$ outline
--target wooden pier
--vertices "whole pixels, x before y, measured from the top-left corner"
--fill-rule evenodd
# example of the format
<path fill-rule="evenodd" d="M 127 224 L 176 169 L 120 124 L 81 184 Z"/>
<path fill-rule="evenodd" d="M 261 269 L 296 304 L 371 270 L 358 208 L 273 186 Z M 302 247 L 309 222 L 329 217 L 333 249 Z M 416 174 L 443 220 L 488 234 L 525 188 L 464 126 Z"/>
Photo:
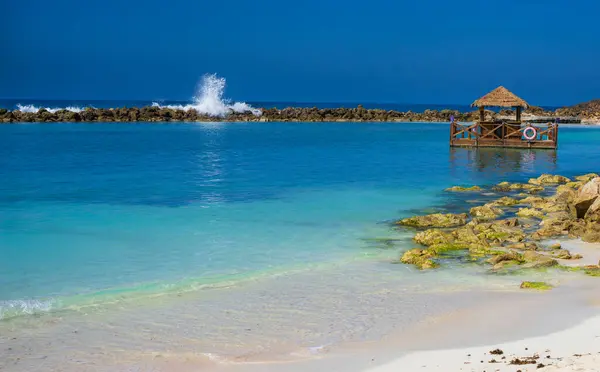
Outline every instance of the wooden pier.
<path fill-rule="evenodd" d="M 496 147 L 519 148 L 535 148 L 556 149 L 558 144 L 558 123 L 549 123 L 545 126 L 534 126 L 529 124 L 522 127 L 520 123 L 488 123 L 484 122 L 464 125 L 452 122 L 450 132 L 450 145 L 456 147 Z M 536 136 L 532 139 L 525 138 L 524 132 L 526 128 L 533 128 L 535 132 L 528 130 L 527 135 L 531 136 L 534 132 Z"/>
<path fill-rule="evenodd" d="M 497 147 L 520 148 L 535 148 L 556 149 L 558 144 L 558 123 L 551 123 L 535 126 L 530 123 L 523 124 L 521 118 L 522 109 L 527 109 L 529 104 L 501 86 L 474 102 L 471 106 L 479 108 L 479 121 L 472 124 L 462 125 L 451 119 L 450 132 L 450 146 L 459 147 Z M 516 113 L 515 120 L 504 120 L 486 121 L 485 114 L 485 106 L 514 108 Z"/>

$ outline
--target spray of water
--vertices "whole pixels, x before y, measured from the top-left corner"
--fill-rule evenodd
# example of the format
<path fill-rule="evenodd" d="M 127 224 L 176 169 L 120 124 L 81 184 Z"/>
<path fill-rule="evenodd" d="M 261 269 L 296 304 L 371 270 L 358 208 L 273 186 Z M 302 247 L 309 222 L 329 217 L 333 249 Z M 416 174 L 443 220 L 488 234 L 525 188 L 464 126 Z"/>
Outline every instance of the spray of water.
<path fill-rule="evenodd" d="M 261 116 L 261 111 L 256 109 L 244 102 L 233 102 L 223 97 L 226 84 L 225 78 L 219 77 L 215 74 L 208 74 L 203 77 L 191 104 L 185 105 L 172 105 L 162 106 L 155 102 L 152 106 L 165 107 L 172 109 L 183 110 L 187 111 L 193 109 L 202 114 L 222 117 L 232 112 L 239 113 L 244 113 L 249 112 L 257 116 Z"/>
<path fill-rule="evenodd" d="M 38 107 L 34 105 L 25 105 L 17 104 L 17 109 L 22 112 L 31 113 L 37 113 L 41 107 Z M 64 108 L 55 108 L 45 107 L 46 110 L 52 113 L 54 113 L 60 110 L 65 110 L 75 112 L 79 112 L 83 111 L 83 108 L 71 106 Z"/>

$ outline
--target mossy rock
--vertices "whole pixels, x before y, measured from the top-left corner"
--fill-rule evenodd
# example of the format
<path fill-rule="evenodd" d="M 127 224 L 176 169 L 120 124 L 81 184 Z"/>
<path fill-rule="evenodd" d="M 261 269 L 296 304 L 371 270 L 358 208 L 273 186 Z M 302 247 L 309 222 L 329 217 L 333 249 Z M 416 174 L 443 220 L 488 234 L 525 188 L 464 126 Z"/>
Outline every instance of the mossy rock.
<path fill-rule="evenodd" d="M 563 176 L 557 175 L 545 174 L 543 174 L 537 178 L 533 178 L 529 180 L 529 184 L 537 185 L 554 184 L 561 184 L 566 183 L 572 181 L 568 178 Z"/>
<path fill-rule="evenodd" d="M 426 246 L 430 246 L 435 244 L 450 243 L 453 241 L 451 234 L 445 232 L 438 229 L 429 229 L 424 231 L 417 233 L 413 239 L 419 244 Z"/>
<path fill-rule="evenodd" d="M 584 268 L 584 273 L 589 276 L 598 277 L 600 277 L 600 267 L 591 267 L 589 268 Z"/>
<path fill-rule="evenodd" d="M 428 251 L 436 255 L 438 255 L 454 251 L 466 250 L 470 247 L 469 246 L 464 244 L 458 243 L 439 243 L 441 244 L 436 244 L 429 246 Z"/>
<path fill-rule="evenodd" d="M 553 258 L 567 260 L 577 260 L 582 258 L 584 257 L 579 254 L 571 254 L 571 252 L 565 249 L 556 249 L 551 252 Z"/>
<path fill-rule="evenodd" d="M 550 290 L 554 287 L 548 283 L 542 282 L 525 281 L 521 283 L 520 288 L 523 289 L 544 290 Z"/>
<path fill-rule="evenodd" d="M 404 219 L 396 222 L 396 224 L 404 226 L 419 227 L 454 227 L 463 225 L 467 223 L 468 217 L 467 213 L 457 214 L 448 214 L 437 213 L 421 216 L 416 216 Z"/>
<path fill-rule="evenodd" d="M 422 249 L 416 248 L 408 251 L 404 253 L 400 260 L 400 262 L 407 264 L 411 264 L 421 270 L 425 270 L 432 269 L 439 267 L 439 264 L 431 259 L 433 255 L 430 251 Z"/>
<path fill-rule="evenodd" d="M 516 205 L 521 203 L 516 199 L 506 196 L 494 201 L 492 203 L 488 203 L 491 205 L 498 206 L 511 206 Z"/>
<path fill-rule="evenodd" d="M 544 213 L 542 211 L 532 208 L 521 208 L 517 211 L 516 215 L 520 217 L 529 218 L 534 218 L 541 219 L 544 217 Z"/>
<path fill-rule="evenodd" d="M 525 251 L 522 255 L 522 261 L 525 263 L 524 268 L 544 268 L 556 266 L 558 265 L 558 261 L 557 261 L 551 257 L 544 255 L 538 253 L 534 251 Z"/>
<path fill-rule="evenodd" d="M 472 186 L 468 187 L 462 186 L 455 186 L 445 189 L 445 191 L 452 192 L 471 192 L 480 191 L 482 190 L 481 187 L 477 186 Z"/>
<path fill-rule="evenodd" d="M 595 178 L 600 177 L 600 175 L 599 175 L 595 173 L 590 173 L 588 174 L 582 175 L 575 177 L 576 180 L 581 182 L 583 184 L 588 182 Z"/>
<path fill-rule="evenodd" d="M 470 208 L 470 215 L 473 217 L 483 221 L 489 220 L 493 220 L 497 218 L 504 213 L 503 211 L 493 205 L 485 204 L 486 205 Z"/>

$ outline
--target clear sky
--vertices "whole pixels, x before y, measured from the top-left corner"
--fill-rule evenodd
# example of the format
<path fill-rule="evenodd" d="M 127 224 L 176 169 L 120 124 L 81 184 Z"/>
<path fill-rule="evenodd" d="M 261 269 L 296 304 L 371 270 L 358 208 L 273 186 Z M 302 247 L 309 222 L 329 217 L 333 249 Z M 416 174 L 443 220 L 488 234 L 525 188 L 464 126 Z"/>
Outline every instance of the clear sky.
<path fill-rule="evenodd" d="M 227 78 L 227 96 L 237 100 L 254 101 L 443 103 L 467 103 L 499 85 L 504 85 L 533 104 L 544 105 L 572 104 L 600 97 L 600 0 L 594 0 L 373 0 L 363 1 L 303 0 L 299 1 L 265 0 L 143 0 L 4 0 L 0 27 L 0 97 L 59 99 L 189 99 L 203 73 L 216 73 Z"/>

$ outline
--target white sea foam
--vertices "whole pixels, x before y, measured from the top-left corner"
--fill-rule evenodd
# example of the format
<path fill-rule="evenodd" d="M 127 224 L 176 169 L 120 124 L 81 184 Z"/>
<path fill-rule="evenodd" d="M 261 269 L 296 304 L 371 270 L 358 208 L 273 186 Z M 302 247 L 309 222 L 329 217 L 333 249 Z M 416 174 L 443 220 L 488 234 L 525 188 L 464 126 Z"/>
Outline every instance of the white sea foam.
<path fill-rule="evenodd" d="M 239 113 L 250 112 L 257 116 L 261 116 L 261 111 L 256 109 L 244 102 L 231 102 L 230 100 L 223 98 L 226 83 L 226 79 L 215 74 L 208 74 L 203 76 L 198 88 L 197 94 L 193 98 L 193 103 L 185 105 L 169 105 L 163 106 L 155 102 L 151 104 L 156 107 L 164 107 L 179 110 L 195 110 L 199 113 L 214 116 L 224 116 L 231 112 Z"/>
<path fill-rule="evenodd" d="M 33 105 L 25 105 L 17 104 L 17 109 L 22 112 L 31 113 L 36 113 L 43 107 L 40 107 Z M 61 108 L 54 108 L 44 107 L 43 108 L 52 113 L 54 113 L 60 110 L 65 110 L 75 112 L 80 112 L 84 110 L 83 108 L 79 107 L 71 106 L 67 106 L 69 107 Z"/>
<path fill-rule="evenodd" d="M 25 300 L 16 300 L 0 301 L 0 320 L 25 315 L 30 315 L 42 312 L 46 312 L 51 311 L 55 304 L 55 300 L 44 300 L 46 301 L 31 299 Z"/>

